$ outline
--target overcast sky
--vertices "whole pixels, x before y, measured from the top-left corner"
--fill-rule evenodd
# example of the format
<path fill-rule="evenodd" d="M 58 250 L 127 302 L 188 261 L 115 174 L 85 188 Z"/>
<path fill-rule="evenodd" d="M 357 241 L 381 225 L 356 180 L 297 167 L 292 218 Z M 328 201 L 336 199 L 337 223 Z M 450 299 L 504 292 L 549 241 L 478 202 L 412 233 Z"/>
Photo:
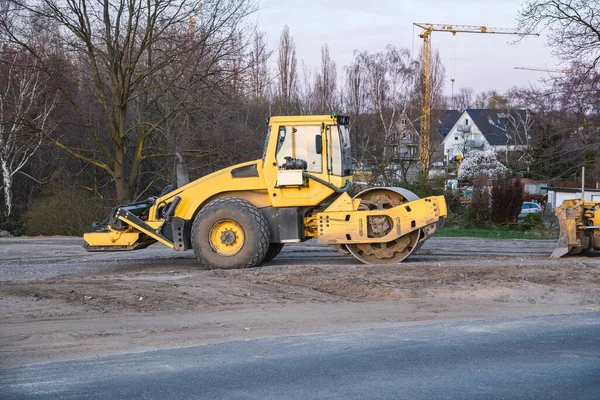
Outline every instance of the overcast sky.
<path fill-rule="evenodd" d="M 485 25 L 489 27 L 511 28 L 516 26 L 515 18 L 524 0 L 372 0 L 260 0 L 257 18 L 259 29 L 266 32 L 269 46 L 275 49 L 282 29 L 287 24 L 296 44 L 298 61 L 303 60 L 314 68 L 320 64 L 320 47 L 326 42 L 338 68 L 338 75 L 343 73 L 343 67 L 352 62 L 354 50 L 374 52 L 382 50 L 389 44 L 413 50 L 416 58 L 423 42 L 418 36 L 421 30 L 413 27 L 412 22 L 473 25 Z M 547 77 L 548 73 L 514 70 L 515 66 L 556 68 L 559 62 L 552 57 L 543 37 L 529 37 L 517 45 L 510 42 L 518 37 L 484 34 L 453 34 L 444 32 L 433 32 L 432 37 L 433 50 L 439 50 L 442 61 L 446 67 L 446 96 L 451 94 L 450 78 L 455 77 L 455 92 L 461 87 L 472 87 L 476 93 L 484 90 L 495 89 L 502 93 L 513 86 L 522 86 L 536 83 L 540 77 Z"/>

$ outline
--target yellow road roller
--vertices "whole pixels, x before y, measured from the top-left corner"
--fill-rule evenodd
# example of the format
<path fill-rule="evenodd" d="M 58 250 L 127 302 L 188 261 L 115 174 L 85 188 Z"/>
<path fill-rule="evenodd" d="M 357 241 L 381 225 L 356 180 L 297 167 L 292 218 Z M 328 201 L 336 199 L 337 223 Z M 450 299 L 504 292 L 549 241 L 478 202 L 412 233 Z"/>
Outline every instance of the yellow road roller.
<path fill-rule="evenodd" d="M 395 187 L 378 187 L 365 190 L 352 197 L 348 194 L 352 181 L 351 147 L 348 127 L 349 117 L 334 115 L 270 117 L 262 158 L 223 169 L 146 200 L 117 206 L 103 223 L 95 223 L 95 232 L 84 234 L 86 250 L 93 251 L 131 250 L 141 249 L 158 242 L 177 251 L 193 249 L 201 265 L 211 268 L 240 268 L 255 267 L 276 257 L 285 244 L 296 243 L 316 237 L 319 244 L 329 245 L 348 252 L 364 263 L 397 263 L 403 261 L 436 231 L 437 224 L 448 215 L 444 196 L 434 196 L 420 199 L 411 191 Z"/>

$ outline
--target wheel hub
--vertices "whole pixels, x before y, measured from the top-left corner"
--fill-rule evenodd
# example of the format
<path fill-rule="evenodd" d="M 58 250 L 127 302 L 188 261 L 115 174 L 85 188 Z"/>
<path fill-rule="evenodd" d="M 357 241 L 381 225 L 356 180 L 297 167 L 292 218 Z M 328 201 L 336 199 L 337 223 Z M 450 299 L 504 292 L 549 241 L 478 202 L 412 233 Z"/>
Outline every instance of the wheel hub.
<path fill-rule="evenodd" d="M 236 221 L 227 219 L 228 220 L 222 220 L 214 224 L 210 232 L 209 238 L 209 242 L 213 250 L 217 253 L 224 256 L 232 256 L 238 253 L 243 248 L 245 241 L 245 236 L 244 231 L 240 225 Z"/>
<path fill-rule="evenodd" d="M 225 230 L 221 232 L 221 234 L 220 238 L 222 243 L 226 245 L 231 245 L 235 243 L 236 239 L 236 233 L 231 230 Z"/>

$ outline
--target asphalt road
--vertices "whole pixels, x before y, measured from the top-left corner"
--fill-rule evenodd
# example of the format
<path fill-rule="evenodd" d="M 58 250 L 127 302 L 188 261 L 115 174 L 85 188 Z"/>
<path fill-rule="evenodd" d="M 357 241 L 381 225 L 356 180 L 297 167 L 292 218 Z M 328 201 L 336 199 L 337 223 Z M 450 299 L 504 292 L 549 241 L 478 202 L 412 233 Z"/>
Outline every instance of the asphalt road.
<path fill-rule="evenodd" d="M 0 370 L 0 397 L 4 399 L 80 399 L 311 399 L 600 399 L 600 311 L 575 314 L 499 321 L 467 322 L 446 324 L 403 326 L 389 328 L 227 343 L 149 352 Z"/>

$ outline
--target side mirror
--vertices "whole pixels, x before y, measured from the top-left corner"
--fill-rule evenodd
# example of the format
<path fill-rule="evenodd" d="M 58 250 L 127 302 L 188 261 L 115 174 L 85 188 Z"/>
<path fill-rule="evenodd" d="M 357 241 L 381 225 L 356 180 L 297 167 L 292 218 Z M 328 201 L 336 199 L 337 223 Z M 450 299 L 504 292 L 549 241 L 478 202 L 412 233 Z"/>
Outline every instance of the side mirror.
<path fill-rule="evenodd" d="M 315 138 L 315 143 L 316 153 L 318 154 L 322 154 L 322 149 L 323 151 L 322 144 L 322 136 L 320 135 L 316 135 Z"/>
<path fill-rule="evenodd" d="M 286 128 L 285 126 L 281 126 L 279 129 L 279 142 L 282 143 L 285 141 L 286 133 Z"/>

